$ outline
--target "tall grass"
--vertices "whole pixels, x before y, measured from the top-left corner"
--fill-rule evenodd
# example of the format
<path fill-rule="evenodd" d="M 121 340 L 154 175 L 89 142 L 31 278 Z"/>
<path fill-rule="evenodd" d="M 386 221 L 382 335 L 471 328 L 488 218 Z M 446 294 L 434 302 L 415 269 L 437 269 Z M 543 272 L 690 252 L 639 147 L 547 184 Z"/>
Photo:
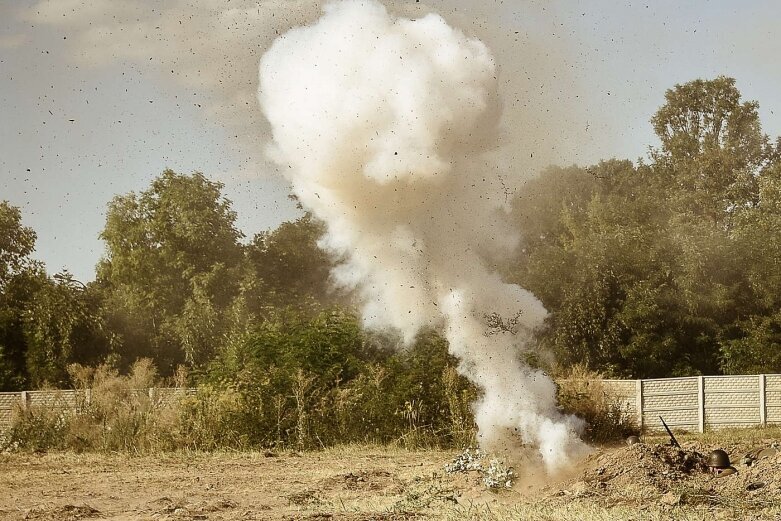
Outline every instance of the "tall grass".
<path fill-rule="evenodd" d="M 317 449 L 352 443 L 390 444 L 408 448 L 461 448 L 475 444 L 476 431 L 471 406 L 477 396 L 477 389 L 467 384 L 453 366 L 446 365 L 440 374 L 431 375 L 427 392 L 408 393 L 404 375 L 391 373 L 381 365 L 367 365 L 362 373 L 348 382 L 330 382 L 302 369 L 285 378 L 274 366 L 267 369 L 264 378 L 258 378 L 258 372 L 239 373 L 228 383 L 203 383 L 195 393 L 150 393 L 149 388 L 186 384 L 187 376 L 180 371 L 174 381 L 162 381 L 150 360 L 139 360 L 126 376 L 105 365 L 95 367 L 71 366 L 69 372 L 79 391 L 76 407 L 56 408 L 34 406 L 16 409 L 11 429 L 4 434 L 0 448 L 27 450 L 67 449 L 112 452 L 151 453 L 176 450 Z M 568 373 L 559 385 L 559 399 L 563 411 L 575 414 L 587 421 L 585 440 L 595 443 L 609 442 L 636 432 L 635 426 L 616 400 L 612 400 L 600 383 L 598 375 L 579 368 Z"/>
<path fill-rule="evenodd" d="M 572 367 L 557 378 L 558 386 L 558 397 L 559 405 L 565 413 L 573 414 L 585 420 L 586 426 L 583 435 L 584 440 L 591 443 L 607 443 L 625 438 L 631 435 L 639 434 L 639 429 L 621 402 L 609 394 L 602 382 L 602 375 L 583 366 L 577 365 Z"/>
<path fill-rule="evenodd" d="M 160 382 L 152 362 L 144 359 L 135 363 L 128 375 L 120 375 L 113 369 L 104 365 L 93 368 L 72 365 L 69 371 L 78 391 L 75 407 L 28 406 L 16 408 L 10 430 L 6 435 L 6 444 L 16 448 L 32 450 L 63 449 L 113 451 L 132 451 L 137 452 L 163 449 L 170 445 L 170 431 L 171 419 L 179 413 L 179 407 L 174 402 L 157 400 L 147 390 Z"/>
<path fill-rule="evenodd" d="M 429 402 L 416 395 L 404 400 L 397 380 L 391 378 L 383 367 L 374 365 L 348 383 L 326 386 L 311 373 L 300 369 L 290 379 L 279 379 L 271 368 L 267 379 L 261 380 L 249 373 L 245 382 L 240 374 L 230 384 L 203 383 L 194 394 L 149 391 L 152 389 L 186 383 L 186 375 L 179 374 L 176 381 L 162 381 L 150 360 L 138 360 L 126 376 L 108 366 L 86 367 L 75 364 L 68 369 L 78 392 L 75 406 L 60 407 L 40 406 L 18 407 L 14 412 L 12 426 L 0 439 L 0 448 L 35 451 L 62 450 L 144 453 L 182 450 L 209 451 L 213 450 L 282 449 L 298 450 L 317 449 L 348 443 L 394 444 L 407 448 L 458 447 L 474 443 L 474 426 L 469 406 L 475 392 L 466 387 L 454 368 L 446 367 L 440 378 L 433 378 L 444 394 L 444 399 Z"/>

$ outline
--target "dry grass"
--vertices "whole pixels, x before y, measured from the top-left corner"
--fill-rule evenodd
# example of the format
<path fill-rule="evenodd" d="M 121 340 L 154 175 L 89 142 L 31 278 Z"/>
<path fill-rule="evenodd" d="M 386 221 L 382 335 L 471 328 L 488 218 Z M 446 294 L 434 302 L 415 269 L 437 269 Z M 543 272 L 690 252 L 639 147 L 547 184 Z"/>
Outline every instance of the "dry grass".
<path fill-rule="evenodd" d="M 586 427 L 582 438 L 589 443 L 602 444 L 625 439 L 628 435 L 637 434 L 638 430 L 633 419 L 619 401 L 614 398 L 605 388 L 602 382 L 602 375 L 588 369 L 584 366 L 576 365 L 559 375 L 556 380 L 558 385 L 558 403 L 564 412 L 578 416 L 586 421 Z"/>
<path fill-rule="evenodd" d="M 511 490 L 487 491 L 476 473 L 446 475 L 442 467 L 456 456 L 455 451 L 414 449 L 422 445 L 405 437 L 391 445 L 343 445 L 310 452 L 228 451 L 220 447 L 246 447 L 242 440 L 226 440 L 215 435 L 231 435 L 237 400 L 226 392 L 212 393 L 205 387 L 197 396 L 173 403 L 158 403 L 132 390 L 151 385 L 156 379 L 153 368 L 141 364 L 126 378 L 102 369 L 80 374 L 83 387 L 101 388 L 101 399 L 81 406 L 75 415 L 62 419 L 43 410 L 30 412 L 17 426 L 16 436 L 33 451 L 0 454 L 0 519 L 33 519 L 48 520 L 97 518 L 183 520 L 208 519 L 237 520 L 261 519 L 402 520 L 411 519 L 474 520 L 642 520 L 781 519 L 781 470 L 777 488 L 768 487 L 746 500 L 746 495 L 703 489 L 700 482 L 682 482 L 661 490 L 635 483 L 600 488 L 592 483 L 579 489 L 586 467 L 580 468 L 581 478 L 545 484 L 522 482 Z M 566 404 L 592 422 L 592 440 L 619 440 L 633 428 L 623 411 L 616 409 L 599 385 L 585 384 L 593 374 L 572 375 L 560 392 Z M 781 438 L 781 427 L 674 434 L 682 444 L 696 444 L 699 450 L 722 448 L 734 455 Z M 470 397 L 448 393 L 452 439 L 472 440 L 472 427 L 467 415 Z M 405 414 L 409 432 L 417 435 L 417 403 L 410 402 Z M 600 450 L 614 455 L 615 467 L 633 465 L 620 451 L 618 443 Z M 88 453 L 60 452 L 40 453 L 51 448 L 79 448 L 75 441 L 83 442 Z M 642 437 L 647 444 L 667 443 L 667 436 L 656 432 Z"/>
<path fill-rule="evenodd" d="M 662 495 L 646 487 L 627 486 L 616 490 L 572 492 L 571 482 L 532 488 L 521 483 L 513 489 L 493 493 L 483 488 L 476 473 L 445 474 L 442 467 L 456 455 L 453 451 L 413 450 L 383 446 L 351 445 L 310 452 L 202 452 L 188 451 L 150 456 L 88 453 L 0 454 L 0 491 L 0 519 L 39 519 L 88 518 L 192 520 L 199 519 L 246 520 L 250 519 L 389 520 L 426 519 L 451 520 L 535 520 L 568 521 L 647 520 L 778 519 L 781 514 L 781 501 L 771 495 L 751 507 L 723 495 L 718 502 L 707 501 L 678 504 L 666 504 Z M 704 440 L 717 446 L 752 444 L 781 436 L 781 428 L 708 433 L 705 437 L 681 433 L 680 442 Z M 652 436 L 647 441 L 663 441 L 664 437 Z"/>
<path fill-rule="evenodd" d="M 761 427 L 734 429 L 709 430 L 704 433 L 689 432 L 681 431 L 674 429 L 673 432 L 677 440 L 682 443 L 689 441 L 697 441 L 718 446 L 723 446 L 753 444 L 760 444 L 769 439 L 776 440 L 781 440 L 781 426 L 770 426 L 768 427 Z M 651 443 L 655 443 L 666 442 L 669 438 L 667 434 L 663 432 L 655 432 L 644 435 L 644 439 Z"/>

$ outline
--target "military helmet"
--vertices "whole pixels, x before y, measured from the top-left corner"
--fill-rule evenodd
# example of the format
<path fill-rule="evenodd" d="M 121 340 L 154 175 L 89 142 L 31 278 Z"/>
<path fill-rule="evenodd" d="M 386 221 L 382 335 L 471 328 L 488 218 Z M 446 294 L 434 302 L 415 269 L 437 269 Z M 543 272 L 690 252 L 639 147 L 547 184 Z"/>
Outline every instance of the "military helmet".
<path fill-rule="evenodd" d="M 730 460 L 728 455 L 725 451 L 720 449 L 716 449 L 711 452 L 708 459 L 708 466 L 712 468 L 727 468 L 731 466 Z"/>
<path fill-rule="evenodd" d="M 638 444 L 641 442 L 639 437 L 634 435 L 630 436 L 626 439 L 626 441 L 627 445 L 631 445 Z"/>

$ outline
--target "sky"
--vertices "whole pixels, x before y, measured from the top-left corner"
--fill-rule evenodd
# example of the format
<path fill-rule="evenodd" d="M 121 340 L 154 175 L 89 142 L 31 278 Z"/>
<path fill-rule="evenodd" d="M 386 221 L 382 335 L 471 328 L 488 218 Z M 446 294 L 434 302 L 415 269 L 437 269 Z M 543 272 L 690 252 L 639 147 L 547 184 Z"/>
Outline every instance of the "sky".
<path fill-rule="evenodd" d="M 288 197 L 289 187 L 265 156 L 270 130 L 257 104 L 258 60 L 274 39 L 292 27 L 316 20 L 322 3 L 309 0 L 170 0 L 163 2 L 148 0 L 0 0 L 0 198 L 22 209 L 23 223 L 38 232 L 36 255 L 52 273 L 68 268 L 82 282 L 94 279 L 94 266 L 105 252 L 99 234 L 104 225 L 106 206 L 114 196 L 143 190 L 167 167 L 183 173 L 198 171 L 225 184 L 223 192 L 238 213 L 238 225 L 247 238 L 300 215 Z M 522 190 L 523 182 L 548 164 L 589 164 L 612 157 L 637 160 L 656 142 L 648 119 L 664 101 L 665 90 L 691 79 L 733 76 L 745 99 L 758 100 L 764 131 L 772 137 L 781 135 L 781 40 L 776 31 L 781 18 L 781 1 L 671 1 L 617 2 L 605 0 L 507 1 L 424 0 L 386 3 L 393 13 L 413 18 L 434 11 L 468 35 L 478 37 L 492 49 L 497 65 L 504 129 L 496 144 L 511 186 Z"/>

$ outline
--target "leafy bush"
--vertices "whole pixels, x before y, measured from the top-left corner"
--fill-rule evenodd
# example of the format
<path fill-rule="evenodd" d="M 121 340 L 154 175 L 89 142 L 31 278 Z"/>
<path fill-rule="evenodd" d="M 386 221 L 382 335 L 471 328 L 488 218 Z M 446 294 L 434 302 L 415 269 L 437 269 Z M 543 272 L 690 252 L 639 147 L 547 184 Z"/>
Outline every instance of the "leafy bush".
<path fill-rule="evenodd" d="M 207 380 L 213 389 L 230 389 L 239 405 L 232 424 L 243 444 L 259 447 L 293 447 L 299 449 L 330 446 L 341 443 L 396 443 L 406 446 L 466 445 L 473 437 L 473 423 L 469 406 L 476 393 L 473 387 L 453 369 L 457 361 L 447 353 L 446 341 L 434 333 L 423 334 L 414 345 L 406 349 L 394 349 L 397 338 L 363 332 L 356 317 L 335 307 L 311 316 L 292 310 L 287 310 L 262 323 L 241 337 L 232 339 L 209 368 Z"/>
<path fill-rule="evenodd" d="M 38 408 L 23 411 L 15 421 L 8 444 L 23 449 L 41 450 L 67 448 L 104 451 L 151 452 L 163 450 L 196 450 L 286 448 L 300 450 L 325 447 L 345 443 L 391 443 L 410 448 L 471 445 L 474 441 L 474 424 L 470 407 L 478 391 L 454 369 L 456 360 L 447 353 L 447 343 L 435 333 L 424 334 L 410 348 L 394 349 L 395 338 L 362 332 L 356 317 L 336 308 L 310 316 L 290 310 L 272 317 L 244 334 L 229 339 L 209 367 L 196 393 L 175 395 L 150 393 L 150 389 L 164 385 L 150 359 L 140 359 L 125 376 L 106 364 L 92 368 L 72 364 L 68 374 L 81 393 L 76 408 L 60 415 Z M 181 373 L 174 384 L 182 385 L 187 377 Z"/>

